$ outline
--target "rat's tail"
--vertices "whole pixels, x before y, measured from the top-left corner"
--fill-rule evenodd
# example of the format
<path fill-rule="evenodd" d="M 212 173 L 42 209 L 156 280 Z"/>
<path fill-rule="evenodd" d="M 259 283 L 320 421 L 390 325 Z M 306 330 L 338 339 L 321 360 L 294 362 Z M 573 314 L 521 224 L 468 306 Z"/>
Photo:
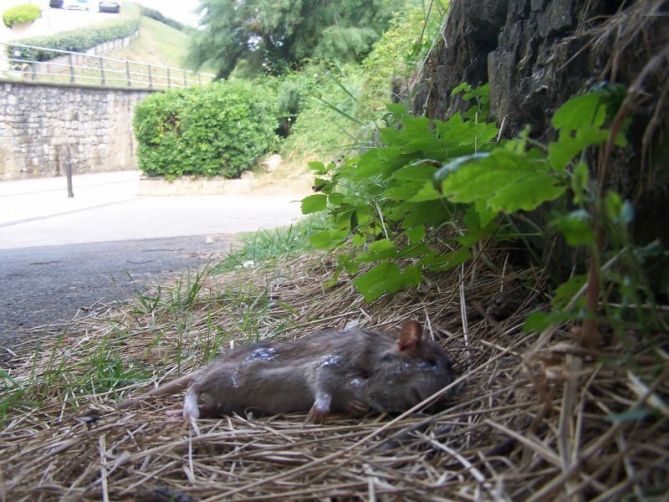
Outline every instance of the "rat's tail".
<path fill-rule="evenodd" d="M 117 405 L 117 409 L 125 409 L 145 400 L 168 395 L 174 394 L 183 390 L 191 384 L 195 378 L 198 372 L 194 372 L 167 383 L 139 396 L 124 401 Z"/>

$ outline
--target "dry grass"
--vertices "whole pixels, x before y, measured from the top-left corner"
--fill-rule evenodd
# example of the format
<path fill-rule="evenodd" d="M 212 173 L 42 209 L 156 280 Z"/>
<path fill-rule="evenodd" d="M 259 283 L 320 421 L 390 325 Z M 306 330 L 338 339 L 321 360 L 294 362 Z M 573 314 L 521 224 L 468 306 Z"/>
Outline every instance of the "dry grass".
<path fill-rule="evenodd" d="M 669 5 L 665 0 L 639 0 L 630 2 L 622 2 L 616 14 L 604 19 L 596 17 L 581 25 L 574 35 L 563 40 L 564 48 L 577 46 L 579 50 L 568 59 L 569 64 L 581 54 L 589 54 L 590 67 L 599 68 L 599 75 L 593 76 L 597 81 L 619 83 L 626 86 L 626 95 L 614 120 L 614 127 L 619 127 L 624 120 L 633 119 L 631 141 L 640 159 L 630 160 L 629 155 L 621 160 L 618 174 L 608 172 L 605 180 L 609 183 L 616 181 L 638 200 L 656 190 L 662 192 L 662 185 L 666 186 L 665 164 L 664 160 L 669 107 L 669 31 L 667 27 L 667 16 Z M 641 164 L 638 173 L 629 168 L 629 162 Z"/>
<path fill-rule="evenodd" d="M 571 344 L 566 330 L 555 328 L 540 338 L 521 333 L 522 321 L 540 298 L 518 285 L 537 283 L 532 270 L 516 275 L 475 267 L 433 279 L 420 290 L 365 305 L 347 282 L 325 292 L 320 286 L 333 267 L 326 257 L 300 257 L 276 270 L 250 270 L 178 284 L 152 303 L 148 295 L 136 304 L 75 321 L 65 336 L 44 336 L 39 352 L 24 346 L 9 363 L 9 374 L 25 394 L 8 409 L 0 436 L 0 499 L 5 500 L 221 500 L 542 500 L 617 499 L 625 495 L 659 499 L 667 489 L 669 450 L 667 353 L 638 342 L 633 353 L 610 341 L 605 351 L 593 358 Z M 419 318 L 455 359 L 460 376 L 454 385 L 458 390 L 451 407 L 435 414 L 421 414 L 419 408 L 395 417 L 370 416 L 361 421 L 336 416 L 326 425 L 305 425 L 303 415 L 256 418 L 234 416 L 216 420 L 200 420 L 198 431 L 166 418 L 165 410 L 180 407 L 177 396 L 121 412 L 115 410 L 114 401 L 147 390 L 147 383 L 125 382 L 131 366 L 152 373 L 151 385 L 203 364 L 218 345 L 233 339 L 298 337 L 325 328 L 341 328 L 349 322 L 391 330 L 406 318 Z M 96 363 L 120 357 L 125 373 L 105 388 Z M 484 310 L 501 291 L 511 307 L 505 320 L 493 321 Z M 6 386 L 0 396 L 7 400 L 14 391 Z"/>
<path fill-rule="evenodd" d="M 278 155 L 271 155 L 265 162 L 273 165 L 274 169 L 266 173 L 259 171 L 254 178 L 254 193 L 266 193 L 270 194 L 279 193 L 301 194 L 308 195 L 313 192 L 313 172 L 308 169 L 307 164 L 310 159 L 301 157 L 297 158 L 283 158 Z"/>
<path fill-rule="evenodd" d="M 666 332 L 644 337 L 630 331 L 623 340 L 609 335 L 599 353 L 586 353 L 571 342 L 570 325 L 553 326 L 540 334 L 524 334 L 520 329 L 528 313 L 543 302 L 540 271 L 500 272 L 477 261 L 461 271 L 429 279 L 419 290 L 365 304 L 346 281 L 327 291 L 321 287 L 334 265 L 321 255 L 295 259 L 274 270 L 245 270 L 218 276 L 199 276 L 139 299 L 134 305 L 97 312 L 53 333 L 43 333 L 38 348 L 33 341 L 18 349 L 2 368 L 6 373 L 0 388 L 0 418 L 4 418 L 0 439 L 0 499 L 8 501 L 39 500 L 388 500 L 666 500 L 669 492 L 669 358 Z M 200 421 L 196 431 L 166 417 L 166 411 L 181 406 L 176 396 L 118 412 L 113 403 L 206 363 L 223 343 L 261 339 L 301 337 L 318 330 L 340 328 L 351 322 L 392 331 L 406 318 L 418 318 L 454 358 L 459 374 L 452 406 L 433 414 L 420 413 L 421 405 L 399 416 L 371 416 L 359 421 L 337 416 L 325 425 L 304 425 L 304 414 L 259 418 L 235 416 Z M 611 29 L 593 38 L 593 44 L 610 41 Z M 664 109 L 666 84 L 659 103 L 650 111 Z M 661 3 L 645 1 L 636 12 Z M 655 137 L 655 123 L 643 136 Z M 492 307 L 507 313 L 493 316 Z"/>

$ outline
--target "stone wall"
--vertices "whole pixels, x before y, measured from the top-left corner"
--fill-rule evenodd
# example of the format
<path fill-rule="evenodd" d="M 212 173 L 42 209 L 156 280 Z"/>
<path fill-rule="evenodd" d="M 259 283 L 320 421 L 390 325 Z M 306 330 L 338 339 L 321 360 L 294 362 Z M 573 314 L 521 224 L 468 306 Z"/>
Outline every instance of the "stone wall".
<path fill-rule="evenodd" d="M 40 83 L 5 81 L 0 80 L 0 179 L 14 179 L 28 177 L 64 175 L 66 163 L 70 162 L 74 173 L 100 172 L 136 168 L 136 143 L 132 131 L 132 119 L 135 104 L 154 91 L 136 89 L 102 88 Z"/>

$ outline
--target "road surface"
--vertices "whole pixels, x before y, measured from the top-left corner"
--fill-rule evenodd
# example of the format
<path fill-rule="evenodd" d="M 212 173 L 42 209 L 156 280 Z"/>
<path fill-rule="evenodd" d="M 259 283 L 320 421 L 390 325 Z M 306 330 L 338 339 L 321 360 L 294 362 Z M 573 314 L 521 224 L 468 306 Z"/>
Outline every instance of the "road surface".
<path fill-rule="evenodd" d="M 221 258 L 229 249 L 232 234 L 292 224 L 300 217 L 299 195 L 138 197 L 139 174 L 135 171 L 74 176 L 74 198 L 67 198 L 65 178 L 56 178 L 0 182 L 0 346 L 11 347 L 33 332 L 35 327 L 66 321 L 93 308 L 130 298 L 147 287 Z"/>

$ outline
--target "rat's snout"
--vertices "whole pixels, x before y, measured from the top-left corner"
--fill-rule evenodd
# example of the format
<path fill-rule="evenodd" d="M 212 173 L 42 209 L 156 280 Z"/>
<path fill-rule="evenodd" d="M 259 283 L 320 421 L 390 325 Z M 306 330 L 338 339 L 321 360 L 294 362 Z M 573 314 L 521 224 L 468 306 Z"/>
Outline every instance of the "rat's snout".
<path fill-rule="evenodd" d="M 430 385 L 426 386 L 416 385 L 408 387 L 406 396 L 412 407 L 434 396 L 442 391 L 446 385 Z M 449 400 L 450 392 L 446 392 L 445 394 L 433 398 L 426 408 L 429 410 L 440 410 L 446 408 Z"/>
<path fill-rule="evenodd" d="M 424 396 L 419 387 L 412 387 L 409 392 L 410 398 L 415 404 L 422 402 L 427 396 Z"/>
<path fill-rule="evenodd" d="M 449 400 L 450 392 L 444 394 L 434 398 L 427 407 L 428 410 L 433 410 L 433 411 L 445 409 L 449 404 Z M 433 396 L 437 393 L 441 391 L 443 388 L 436 390 L 429 395 L 424 398 L 427 398 Z"/>

